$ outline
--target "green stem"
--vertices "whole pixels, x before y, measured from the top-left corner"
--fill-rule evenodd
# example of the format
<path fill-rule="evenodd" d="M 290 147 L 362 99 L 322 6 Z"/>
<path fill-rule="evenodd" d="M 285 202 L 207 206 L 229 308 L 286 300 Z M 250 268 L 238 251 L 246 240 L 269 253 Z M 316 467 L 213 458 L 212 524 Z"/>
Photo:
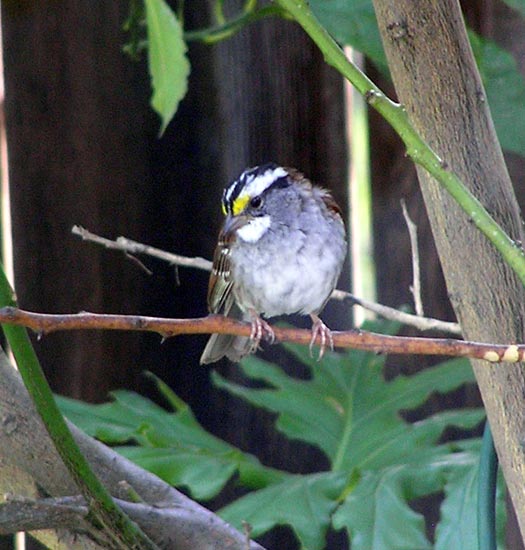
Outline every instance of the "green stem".
<path fill-rule="evenodd" d="M 497 550 L 496 531 L 496 501 L 498 458 L 495 450 L 489 423 L 486 419 L 482 443 L 478 476 L 478 500 L 477 513 L 478 535 L 478 546 L 479 550 Z"/>
<path fill-rule="evenodd" d="M 415 163 L 425 168 L 452 196 L 477 227 L 499 251 L 505 261 L 515 272 L 525 286 L 525 253 L 505 232 L 476 198 L 465 186 L 457 176 L 448 169 L 443 162 L 413 128 L 403 107 L 391 100 L 357 67 L 349 61 L 343 51 L 319 22 L 310 9 L 306 0 L 275 0 L 276 4 L 285 10 L 296 22 L 300 24 L 322 52 L 327 63 L 332 66 L 348 79 L 375 109 L 388 121 L 407 147 L 407 153 Z"/>
<path fill-rule="evenodd" d="M 269 16 L 276 15 L 283 15 L 282 11 L 278 6 L 272 5 L 267 5 L 257 10 L 247 11 L 238 16 L 218 25 L 204 29 L 184 32 L 184 39 L 187 41 L 200 41 L 207 44 L 213 44 L 230 37 L 250 23 Z"/>
<path fill-rule="evenodd" d="M 48 432 L 62 460 L 88 504 L 95 525 L 106 527 L 105 533 L 113 539 L 111 548 L 122 549 L 156 549 L 156 545 L 119 509 L 104 486 L 96 476 L 80 451 L 65 421 L 58 408 L 25 328 L 4 323 L 2 327 L 8 343 L 13 353 L 23 381 Z M 16 306 L 14 295 L 4 272 L 0 267 L 0 306 Z"/>

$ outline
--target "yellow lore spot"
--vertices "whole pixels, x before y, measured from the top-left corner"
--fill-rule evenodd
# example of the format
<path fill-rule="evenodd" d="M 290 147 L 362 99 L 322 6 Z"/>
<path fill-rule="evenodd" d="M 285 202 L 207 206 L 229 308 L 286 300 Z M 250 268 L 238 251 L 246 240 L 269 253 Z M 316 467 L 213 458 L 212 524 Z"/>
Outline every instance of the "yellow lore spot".
<path fill-rule="evenodd" d="M 503 355 L 502 360 L 506 362 L 518 362 L 519 360 L 519 350 L 517 345 L 510 345 L 505 351 Z"/>
<path fill-rule="evenodd" d="M 490 362 L 494 362 L 492 363 L 498 362 L 500 361 L 498 353 L 494 351 L 487 351 L 484 355 L 484 359 Z"/>
<path fill-rule="evenodd" d="M 241 193 L 235 200 L 233 203 L 232 208 L 232 214 L 235 216 L 239 215 L 245 208 L 250 199 L 250 197 L 246 194 Z"/>

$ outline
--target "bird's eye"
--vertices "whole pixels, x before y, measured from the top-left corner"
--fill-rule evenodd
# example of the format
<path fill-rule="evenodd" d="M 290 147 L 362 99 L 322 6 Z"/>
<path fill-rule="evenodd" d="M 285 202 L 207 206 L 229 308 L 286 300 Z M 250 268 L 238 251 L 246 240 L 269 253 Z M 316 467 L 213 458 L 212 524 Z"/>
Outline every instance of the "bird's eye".
<path fill-rule="evenodd" d="M 259 196 L 254 196 L 250 201 L 250 206 L 253 208 L 257 209 L 261 207 L 263 203 L 263 199 Z"/>

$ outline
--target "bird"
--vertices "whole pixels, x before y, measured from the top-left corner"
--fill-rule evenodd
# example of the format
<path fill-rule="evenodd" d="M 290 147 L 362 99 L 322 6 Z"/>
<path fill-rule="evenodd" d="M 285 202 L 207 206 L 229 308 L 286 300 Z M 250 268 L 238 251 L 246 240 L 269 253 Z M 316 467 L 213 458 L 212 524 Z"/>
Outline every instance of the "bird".
<path fill-rule="evenodd" d="M 346 233 L 341 211 L 329 191 L 313 184 L 300 171 L 269 162 L 245 170 L 225 188 L 222 197 L 222 210 L 225 218 L 214 253 L 212 269 L 209 280 L 207 299 L 209 312 L 251 322 L 251 337 L 216 334 L 211 335 L 200 359 L 201 364 L 214 363 L 225 356 L 235 362 L 256 351 L 263 338 L 271 343 L 275 340 L 274 330 L 263 318 L 294 314 L 309 315 L 312 321 L 310 353 L 316 340 L 320 341 L 319 360 L 323 357 L 327 343 L 333 350 L 333 336 L 319 316 L 337 283 L 347 252 Z"/>

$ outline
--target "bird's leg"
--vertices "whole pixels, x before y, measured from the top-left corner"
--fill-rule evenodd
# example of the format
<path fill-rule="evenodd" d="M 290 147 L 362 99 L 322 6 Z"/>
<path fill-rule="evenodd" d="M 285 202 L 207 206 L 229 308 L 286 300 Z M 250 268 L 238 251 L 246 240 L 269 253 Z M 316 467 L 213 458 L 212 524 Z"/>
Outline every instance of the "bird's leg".
<path fill-rule="evenodd" d="M 314 314 L 310 314 L 313 323 L 312 326 L 312 337 L 309 345 L 310 355 L 313 358 L 313 347 L 317 338 L 320 337 L 320 346 L 318 358 L 319 362 L 325 354 L 327 342 L 332 352 L 334 348 L 333 337 L 331 331 L 318 316 Z"/>
<path fill-rule="evenodd" d="M 251 345 L 249 353 L 255 353 L 259 348 L 260 341 L 263 337 L 271 344 L 273 344 L 275 340 L 275 334 L 271 326 L 265 321 L 252 309 L 249 310 L 251 318 L 251 330 L 250 337 Z"/>

